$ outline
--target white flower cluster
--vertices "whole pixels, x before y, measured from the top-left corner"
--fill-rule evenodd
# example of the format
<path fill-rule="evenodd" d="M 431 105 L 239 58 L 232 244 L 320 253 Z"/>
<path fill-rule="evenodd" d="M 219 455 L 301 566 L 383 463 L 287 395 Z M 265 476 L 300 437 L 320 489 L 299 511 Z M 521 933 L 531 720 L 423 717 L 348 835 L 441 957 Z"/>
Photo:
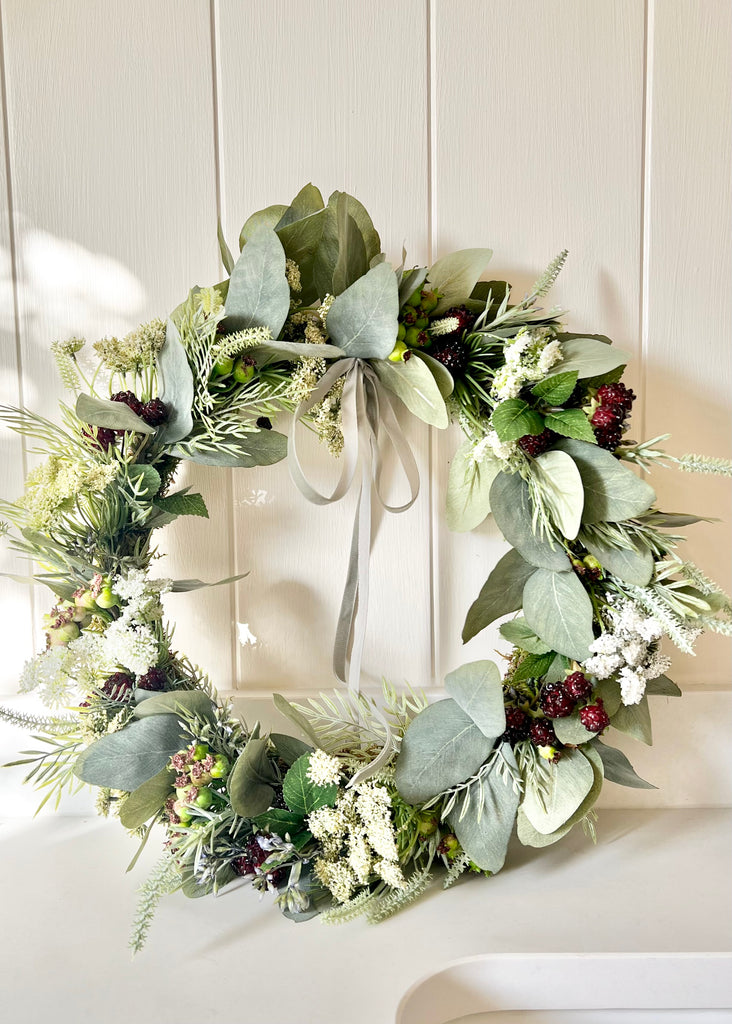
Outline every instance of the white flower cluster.
<path fill-rule="evenodd" d="M 104 665 L 104 643 L 101 634 L 86 632 L 67 644 L 54 646 L 25 663 L 19 684 L 22 693 L 37 689 L 40 697 L 47 706 L 57 708 L 76 702 L 82 693 L 87 692 L 96 684 L 97 674 Z"/>
<path fill-rule="evenodd" d="M 315 860 L 314 869 L 319 880 L 330 890 L 336 901 L 343 903 L 349 901 L 357 885 L 366 885 L 374 873 L 393 888 L 405 888 L 406 882 L 399 866 L 395 832 L 391 819 L 391 799 L 385 787 L 369 781 L 340 793 L 335 807 L 323 807 L 309 815 L 308 826 L 314 837 L 321 843 L 322 855 Z"/>
<path fill-rule="evenodd" d="M 562 357 L 561 346 L 553 329 L 548 327 L 522 327 L 511 342 L 504 347 L 505 364 L 497 371 L 494 379 L 491 394 L 500 401 L 517 397 L 524 386 L 528 383 L 542 380 Z"/>
<path fill-rule="evenodd" d="M 473 446 L 469 456 L 473 462 L 480 465 L 487 459 L 496 458 L 502 461 L 509 461 L 518 453 L 518 445 L 514 442 L 502 442 L 495 430 L 490 430 Z"/>
<path fill-rule="evenodd" d="M 116 576 L 113 583 L 113 592 L 125 602 L 119 621 L 128 624 L 148 623 L 160 620 L 163 612 L 160 599 L 162 594 L 170 592 L 173 582 L 169 579 L 150 579 L 145 569 L 131 569 L 126 576 Z"/>
<path fill-rule="evenodd" d="M 339 783 L 341 772 L 340 763 L 337 758 L 320 749 L 316 749 L 310 756 L 306 776 L 314 785 L 325 786 Z"/>
<path fill-rule="evenodd" d="M 660 622 L 652 616 L 646 615 L 642 609 L 632 601 L 625 599 L 617 602 L 608 612 L 607 617 L 611 629 L 602 633 L 590 646 L 593 656 L 583 663 L 583 670 L 599 679 L 606 679 L 617 672 L 621 688 L 621 697 L 624 705 L 632 705 L 640 702 L 645 692 L 647 682 L 657 677 L 667 670 L 671 661 L 657 650 L 657 643 L 664 631 Z"/>
<path fill-rule="evenodd" d="M 115 577 L 113 587 L 115 593 L 124 601 L 119 618 L 110 624 L 104 633 L 106 661 L 122 666 L 137 675 L 144 675 L 149 669 L 157 664 L 159 644 L 151 626 L 163 617 L 161 595 L 171 590 L 172 581 L 168 579 L 151 579 L 143 569 L 131 569 L 127 575 Z"/>

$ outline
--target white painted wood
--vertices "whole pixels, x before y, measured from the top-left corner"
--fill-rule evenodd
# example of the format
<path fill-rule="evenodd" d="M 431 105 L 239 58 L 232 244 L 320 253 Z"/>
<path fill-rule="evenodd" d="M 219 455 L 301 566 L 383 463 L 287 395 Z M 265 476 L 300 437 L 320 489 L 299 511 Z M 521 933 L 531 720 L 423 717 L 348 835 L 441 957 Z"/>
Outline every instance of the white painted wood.
<path fill-rule="evenodd" d="M 6 142 L 4 112 L 0 122 L 2 145 L 0 152 L 0 403 L 17 407 L 23 404 L 23 382 L 18 363 L 14 269 L 12 238 L 13 223 L 10 214 L 8 184 L 6 170 Z M 0 577 L 0 612 L 6 669 L 3 674 L 1 692 L 16 692 L 17 679 L 25 660 L 33 653 L 33 608 L 31 587 Z M 22 493 L 24 476 L 24 448 L 21 438 L 0 425 L 0 494 L 6 500 L 14 500 Z M 29 563 L 9 550 L 4 542 L 0 547 L 0 572 L 26 575 L 30 572 Z"/>
<path fill-rule="evenodd" d="M 548 301 L 569 310 L 569 329 L 608 334 L 621 347 L 638 355 L 644 52 L 642 0 L 619 0 L 611 5 L 572 0 L 507 5 L 500 0 L 437 0 L 433 5 L 433 227 L 435 256 L 466 245 L 490 245 L 495 251 L 488 275 L 512 282 L 517 296 L 523 295 L 557 251 L 569 249 L 569 259 Z M 448 465 L 457 444 L 457 435 L 438 439 L 434 469 L 439 503 L 434 517 L 437 559 L 435 594 L 440 673 L 444 674 L 465 660 L 492 656 L 498 630 L 486 630 L 463 650 L 459 640 L 466 611 L 505 546 L 491 521 L 470 535 L 450 535 L 444 524 L 444 496 Z M 639 379 L 637 366 L 630 379 Z"/>
<path fill-rule="evenodd" d="M 667 448 L 676 454 L 698 452 L 730 458 L 732 429 L 732 361 L 729 354 L 732 337 L 732 236 L 729 229 L 732 216 L 732 6 L 725 0 L 712 0 L 699 6 L 682 0 L 653 0 L 650 5 L 648 128 L 646 163 L 646 253 L 644 338 L 648 436 L 672 432 Z M 653 477 L 662 505 L 719 517 L 723 522 L 689 527 L 688 555 L 729 590 L 732 580 L 730 533 L 732 494 L 728 479 L 687 475 L 660 470 Z M 675 677 L 686 687 L 703 681 L 729 685 L 732 675 L 732 648 L 727 638 L 706 635 L 699 643 L 696 662 L 681 658 Z"/>
<path fill-rule="evenodd" d="M 26 402 L 30 407 L 54 417 L 60 393 L 47 347 L 55 338 L 78 334 L 93 342 L 98 336 L 125 332 L 145 318 L 167 315 L 194 283 L 216 281 L 217 269 L 213 98 L 208 5 L 195 0 L 99 4 L 82 0 L 31 3 L 9 0 L 3 6 L 10 145 L 18 235 L 22 359 Z M 187 481 L 207 490 L 215 535 L 225 539 L 221 546 L 211 543 L 212 529 L 190 521 L 165 532 L 164 547 L 170 554 L 160 571 L 174 576 L 216 578 L 230 575 L 227 539 L 230 533 L 230 491 L 226 472 L 213 482 L 210 474 L 195 472 Z M 231 592 L 219 590 L 176 599 L 175 610 L 181 647 L 227 682 L 231 673 L 232 629 Z M 49 596 L 41 592 L 42 608 Z"/>
<path fill-rule="evenodd" d="M 426 259 L 427 164 L 426 121 L 426 23 L 424 2 L 413 0 L 396 5 L 384 0 L 366 5 L 325 0 L 305 5 L 261 0 L 245 5 L 232 0 L 222 0 L 218 5 L 219 100 L 222 149 L 224 224 L 233 245 L 248 214 L 274 202 L 288 202 L 309 179 L 320 187 L 325 197 L 336 188 L 356 193 L 372 215 L 389 258 L 398 265 L 403 241 L 413 262 Z M 331 685 L 331 650 L 349 550 L 355 493 L 336 507 L 312 507 L 293 487 L 286 465 L 235 474 L 235 535 L 239 571 L 251 570 L 251 575 L 239 588 L 239 616 L 259 641 L 242 649 L 239 685 L 250 690 L 300 686 L 316 689 Z M 372 585 L 364 676 L 377 681 L 384 672 L 399 683 L 405 677 L 422 686 L 430 677 L 430 532 L 427 429 L 413 421 L 406 426 L 424 479 L 422 496 L 410 512 L 385 518 L 378 531 L 372 562 Z M 334 473 L 326 452 L 320 449 L 309 460 L 319 474 Z"/>

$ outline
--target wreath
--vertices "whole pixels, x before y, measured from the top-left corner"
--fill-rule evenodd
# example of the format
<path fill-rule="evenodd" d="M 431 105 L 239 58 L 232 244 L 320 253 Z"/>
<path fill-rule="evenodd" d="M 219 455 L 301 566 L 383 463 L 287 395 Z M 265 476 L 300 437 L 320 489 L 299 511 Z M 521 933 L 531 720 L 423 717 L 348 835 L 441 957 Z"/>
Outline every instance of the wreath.
<path fill-rule="evenodd" d="M 544 848 L 581 824 L 594 839 L 594 805 L 604 781 L 649 789 L 609 738 L 611 728 L 651 743 L 649 695 L 678 696 L 660 645 L 664 637 L 688 654 L 701 631 L 732 632 L 731 601 L 698 567 L 677 554 L 681 531 L 700 517 L 662 511 L 642 470 L 673 464 L 686 471 L 730 474 L 730 463 L 697 455 L 674 457 L 658 447 L 664 438 L 638 442 L 625 436 L 635 395 L 621 380 L 628 357 L 603 336 L 566 333 L 560 310 L 539 308 L 567 256 L 561 252 L 526 297 L 513 303 L 507 282 L 481 280 L 491 250 L 467 249 L 444 256 L 431 267 L 391 267 L 369 215 L 355 198 L 337 191 L 327 200 L 310 184 L 287 206 L 270 206 L 246 220 L 236 261 L 218 230 L 226 281 L 193 290 L 170 317 L 94 343 L 94 362 L 76 338 L 51 345 L 63 383 L 75 397 L 55 421 L 24 409 L 3 409 L 6 424 L 39 443 L 45 458 L 29 475 L 22 498 L 1 508 L 12 547 L 32 559 L 55 602 L 45 619 L 46 649 L 25 665 L 20 689 L 38 691 L 52 711 L 45 717 L 3 709 L 3 717 L 35 732 L 42 745 L 21 760 L 47 800 L 86 782 L 98 788 L 98 810 L 113 813 L 144 845 L 157 823 L 165 830 L 164 855 L 142 890 L 131 946 L 141 948 L 159 897 L 172 891 L 201 896 L 240 881 L 269 892 L 289 919 L 381 920 L 420 896 L 440 868 L 447 888 L 465 872 L 490 875 L 501 869 L 514 828 L 522 844 Z M 238 720 L 201 671 L 174 649 L 161 604 L 164 593 L 204 586 L 200 581 L 159 579 L 152 574 L 154 532 L 182 515 L 208 516 L 202 496 L 174 484 L 181 460 L 226 467 L 263 466 L 286 458 L 302 495 L 318 504 L 339 500 L 354 483 L 360 488 L 348 571 L 334 645 L 334 673 L 346 686 L 299 705 L 273 698 L 299 734 L 265 733 Z M 367 610 L 371 499 L 398 513 L 418 498 L 418 470 L 396 414 L 400 406 L 435 428 L 457 420 L 465 436 L 450 466 L 446 517 L 451 529 L 472 530 L 491 513 L 512 549 L 497 562 L 468 612 L 462 638 L 467 641 L 495 620 L 512 648 L 503 672 L 490 660 L 462 665 L 445 678 L 446 698 L 430 704 L 419 691 L 385 685 L 379 704 L 358 691 Z M 342 466 L 332 493 L 316 491 L 298 462 L 296 436 L 301 423 L 315 432 Z M 380 467 L 385 446 L 392 446 L 409 484 L 409 501 L 393 507 L 382 492 Z M 283 412 L 294 413 L 289 439 L 271 424 Z"/>

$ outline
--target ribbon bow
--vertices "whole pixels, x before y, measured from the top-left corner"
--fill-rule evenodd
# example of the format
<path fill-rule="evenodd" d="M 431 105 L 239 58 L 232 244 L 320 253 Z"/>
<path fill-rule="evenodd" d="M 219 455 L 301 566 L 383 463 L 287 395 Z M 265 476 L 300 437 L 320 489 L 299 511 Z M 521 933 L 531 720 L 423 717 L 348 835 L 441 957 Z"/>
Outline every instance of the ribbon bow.
<path fill-rule="evenodd" d="M 292 479 L 307 500 L 320 506 L 340 501 L 350 489 L 360 461 L 361 467 L 360 491 L 353 528 L 348 570 L 337 625 L 333 656 L 333 668 L 336 676 L 354 692 L 358 692 L 366 628 L 369 591 L 369 571 L 371 544 L 371 500 L 374 493 L 386 511 L 397 513 L 405 512 L 414 504 L 419 492 L 419 474 L 414 456 L 398 422 L 391 396 L 381 384 L 373 368 L 364 359 L 347 357 L 337 360 L 328 369 L 308 398 L 297 407 L 288 445 L 288 461 Z M 322 400 L 340 377 L 345 377 L 341 405 L 344 444 L 343 463 L 338 482 L 330 495 L 323 494 L 308 481 L 298 458 L 296 446 L 296 428 L 299 421 Z M 410 499 L 402 505 L 390 505 L 384 498 L 381 488 L 382 462 L 379 440 L 382 433 L 386 435 L 402 467 L 410 488 Z M 348 657 L 349 645 L 351 649 L 350 663 Z"/>

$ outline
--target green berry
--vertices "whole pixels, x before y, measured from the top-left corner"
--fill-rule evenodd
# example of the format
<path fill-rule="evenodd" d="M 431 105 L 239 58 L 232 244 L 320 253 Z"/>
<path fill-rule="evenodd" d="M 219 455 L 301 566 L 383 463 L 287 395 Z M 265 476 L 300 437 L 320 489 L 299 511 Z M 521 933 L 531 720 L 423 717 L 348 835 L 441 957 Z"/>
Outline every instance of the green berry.
<path fill-rule="evenodd" d="M 119 600 L 113 593 L 110 584 L 106 584 L 100 592 L 96 600 L 97 606 L 103 609 L 111 609 L 119 604 Z"/>
<path fill-rule="evenodd" d="M 404 323 L 400 323 L 398 329 L 397 337 L 397 341 L 403 341 L 406 333 L 406 327 Z"/>
<path fill-rule="evenodd" d="M 412 326 L 407 329 L 404 340 L 407 346 L 412 347 L 419 347 L 420 343 L 419 342 L 420 331 L 416 326 Z"/>
<path fill-rule="evenodd" d="M 426 313 L 430 313 L 437 307 L 440 297 L 437 292 L 430 290 L 423 290 L 421 294 L 421 304 L 422 310 Z"/>
<path fill-rule="evenodd" d="M 247 383 L 253 378 L 255 370 L 255 365 L 252 357 L 242 357 L 240 356 L 234 365 L 233 376 L 238 383 Z"/>
<path fill-rule="evenodd" d="M 421 302 L 422 295 L 422 291 L 421 287 L 414 291 L 407 301 L 407 305 L 415 308 L 419 306 Z"/>
<path fill-rule="evenodd" d="M 209 745 L 204 743 L 200 743 L 195 745 L 193 752 L 193 759 L 197 761 L 201 761 L 207 756 L 209 752 Z"/>
<path fill-rule="evenodd" d="M 408 350 L 403 341 L 397 341 L 396 345 L 388 357 L 388 360 L 392 362 L 397 362 L 404 361 L 404 355 Z"/>
<path fill-rule="evenodd" d="M 230 761 L 223 755 L 217 755 L 215 758 L 215 763 L 211 769 L 210 774 L 212 779 L 225 779 L 228 775 L 230 771 Z"/>
<path fill-rule="evenodd" d="M 195 805 L 205 810 L 209 808 L 213 802 L 213 794 L 211 790 L 207 788 L 201 789 L 195 801 Z"/>
<path fill-rule="evenodd" d="M 423 316 L 416 319 L 415 326 L 421 330 L 425 330 L 429 325 L 429 317 Z"/>
<path fill-rule="evenodd" d="M 230 357 L 221 360 L 214 364 L 212 371 L 212 377 L 222 377 L 230 375 L 234 368 L 234 359 Z"/>

